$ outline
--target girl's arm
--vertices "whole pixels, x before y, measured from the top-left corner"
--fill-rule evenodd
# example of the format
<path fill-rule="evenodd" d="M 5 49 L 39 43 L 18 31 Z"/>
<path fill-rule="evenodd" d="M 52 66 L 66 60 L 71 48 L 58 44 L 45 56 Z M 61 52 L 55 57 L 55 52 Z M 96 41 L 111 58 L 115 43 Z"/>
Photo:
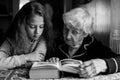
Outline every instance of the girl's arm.
<path fill-rule="evenodd" d="M 0 50 L 0 70 L 13 68 L 21 65 L 26 63 L 25 56 L 24 54 L 17 56 L 18 55 L 13 56 L 10 56 L 11 52 L 11 47 L 8 41 L 7 40 L 1 45 Z"/>
<path fill-rule="evenodd" d="M 35 50 L 35 51 L 44 55 L 45 57 L 47 50 L 47 46 L 45 41 L 43 40 L 41 40 L 38 44 Z"/>

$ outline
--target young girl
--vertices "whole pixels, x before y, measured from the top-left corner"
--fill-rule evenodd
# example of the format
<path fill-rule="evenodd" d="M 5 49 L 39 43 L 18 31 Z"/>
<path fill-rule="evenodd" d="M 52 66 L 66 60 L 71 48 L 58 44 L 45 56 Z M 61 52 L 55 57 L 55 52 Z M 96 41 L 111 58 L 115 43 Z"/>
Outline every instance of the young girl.
<path fill-rule="evenodd" d="M 0 70 L 12 69 L 20 66 L 25 65 L 29 62 L 41 61 L 45 59 L 44 58 L 46 54 L 47 51 L 50 51 L 47 49 L 51 49 L 53 37 L 52 31 L 52 27 L 50 24 L 49 26 L 50 22 L 51 21 L 47 21 L 50 19 L 47 19 L 46 14 L 46 13 L 45 9 L 43 5 L 35 1 L 33 1 L 24 5 L 16 15 L 13 21 L 12 22 L 11 26 L 8 30 L 5 41 L 3 43 L 0 48 Z"/>

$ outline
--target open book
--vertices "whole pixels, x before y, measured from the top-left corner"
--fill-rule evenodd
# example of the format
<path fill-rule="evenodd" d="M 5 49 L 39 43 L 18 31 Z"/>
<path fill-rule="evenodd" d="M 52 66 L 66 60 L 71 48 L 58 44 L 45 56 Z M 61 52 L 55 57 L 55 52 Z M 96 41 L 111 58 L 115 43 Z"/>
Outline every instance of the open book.
<path fill-rule="evenodd" d="M 37 69 L 48 68 L 51 67 L 49 68 L 53 67 L 56 68 L 60 71 L 63 71 L 73 73 L 77 73 L 79 69 L 79 67 L 82 63 L 83 62 L 79 60 L 69 59 L 62 59 L 64 60 L 60 60 L 60 61 L 55 63 L 49 62 L 34 62 L 32 66 L 32 69 Z"/>

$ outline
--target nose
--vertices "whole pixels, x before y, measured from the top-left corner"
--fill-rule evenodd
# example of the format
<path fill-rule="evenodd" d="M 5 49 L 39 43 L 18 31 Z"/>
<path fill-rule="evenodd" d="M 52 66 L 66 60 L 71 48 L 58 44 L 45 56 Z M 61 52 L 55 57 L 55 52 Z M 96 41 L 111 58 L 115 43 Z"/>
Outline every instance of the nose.
<path fill-rule="evenodd" d="M 68 40 L 71 39 L 71 32 L 69 31 L 66 37 Z"/>
<path fill-rule="evenodd" d="M 38 34 L 39 34 L 40 30 L 39 32 L 39 28 L 38 25 L 35 29 L 35 33 Z"/>

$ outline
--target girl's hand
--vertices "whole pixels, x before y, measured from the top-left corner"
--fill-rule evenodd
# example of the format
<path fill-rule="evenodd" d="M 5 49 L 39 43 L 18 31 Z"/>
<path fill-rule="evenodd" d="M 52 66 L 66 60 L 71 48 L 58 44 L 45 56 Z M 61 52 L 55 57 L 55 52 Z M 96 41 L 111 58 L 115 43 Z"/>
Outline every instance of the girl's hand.
<path fill-rule="evenodd" d="M 60 59 L 56 57 L 53 57 L 49 59 L 48 58 L 47 62 L 53 62 L 54 63 L 59 62 Z"/>
<path fill-rule="evenodd" d="M 80 69 L 79 73 L 80 77 L 92 77 L 100 73 L 101 72 L 105 72 L 107 68 L 105 61 L 101 59 L 94 59 L 93 60 L 85 61 L 80 67 Z"/>
<path fill-rule="evenodd" d="M 40 61 L 44 60 L 44 56 L 45 56 L 43 53 L 33 52 L 29 54 L 26 54 L 25 57 L 26 61 Z"/>

